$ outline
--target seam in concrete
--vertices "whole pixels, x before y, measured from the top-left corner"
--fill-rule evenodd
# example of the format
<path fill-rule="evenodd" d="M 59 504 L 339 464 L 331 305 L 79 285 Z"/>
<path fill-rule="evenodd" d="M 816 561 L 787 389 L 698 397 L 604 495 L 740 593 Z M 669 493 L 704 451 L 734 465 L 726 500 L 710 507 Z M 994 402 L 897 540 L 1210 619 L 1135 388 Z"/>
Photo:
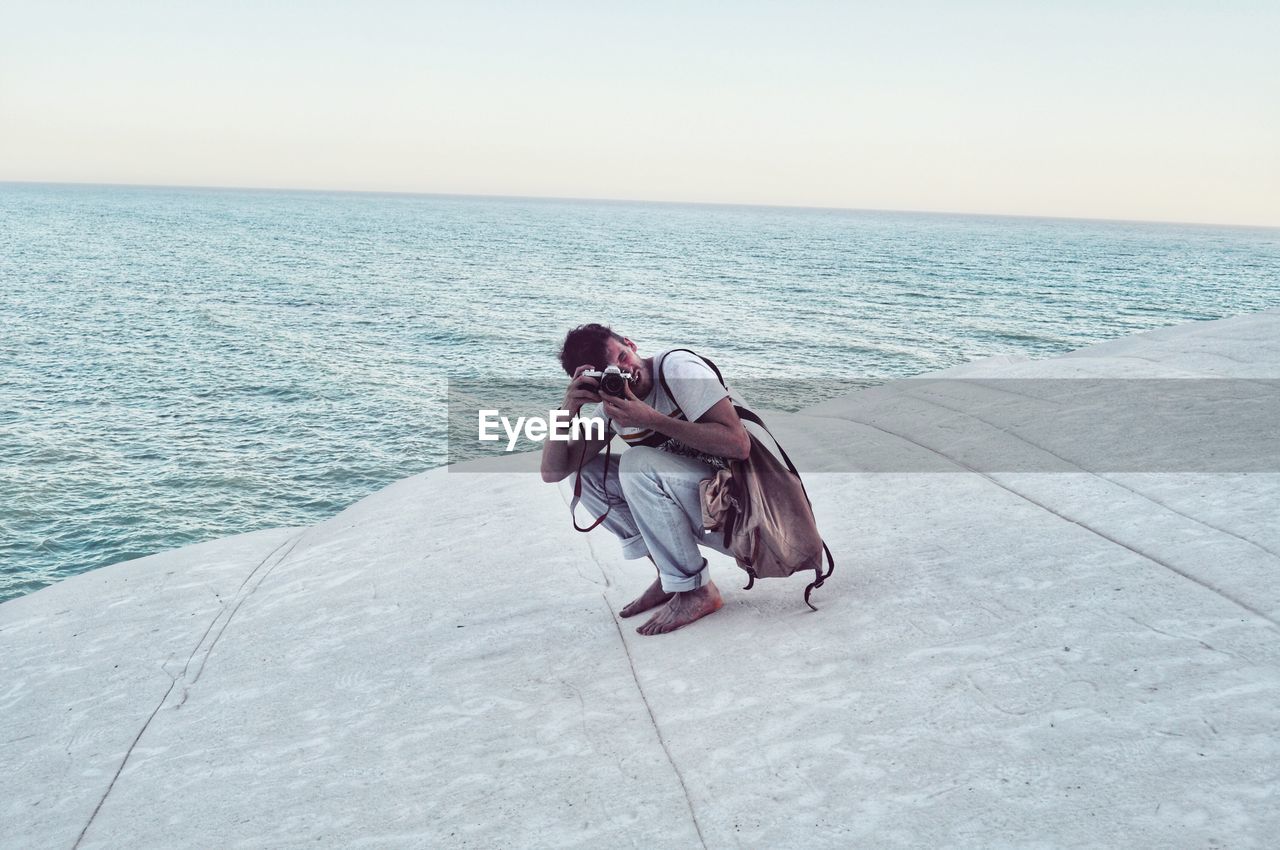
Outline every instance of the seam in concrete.
<path fill-rule="evenodd" d="M 674 759 L 662 734 L 651 706 L 640 683 L 631 653 L 615 613 L 610 605 L 606 596 L 602 593 L 602 597 L 613 621 L 628 661 L 630 671 L 661 747 L 677 779 L 689 810 L 692 822 L 702 847 L 706 850 L 706 843 L 688 789 L 681 771 Z"/>
<path fill-rule="evenodd" d="M 1280 558 L 1280 553 L 1262 544 L 1227 529 L 1185 513 L 1154 497 L 1133 488 L 1109 476 L 1086 469 L 1078 463 L 1018 434 L 969 411 L 947 405 L 933 399 L 916 396 L 912 396 L 928 404 L 969 417 L 1071 466 L 1084 473 L 1107 482 L 1187 520 L 1245 543 L 1275 558 Z"/>
<path fill-rule="evenodd" d="M 702 847 L 706 850 L 706 843 L 683 774 L 674 759 L 663 736 L 655 715 L 639 680 L 633 658 L 617 617 L 610 604 L 606 595 L 602 591 L 601 596 L 615 626 L 635 684 L 659 743 L 676 777 L 687 805 L 694 828 Z M 606 589 L 611 586 L 608 575 L 600 562 L 590 538 L 590 533 L 585 536 L 588 551 L 604 579 Z M 571 503 L 565 498 L 563 488 L 557 488 L 567 507 Z"/>
<path fill-rule="evenodd" d="M 188 684 L 195 684 L 200 678 L 213 650 L 225 632 L 231 621 L 247 599 L 253 595 L 261 585 L 278 566 L 286 560 L 303 537 L 304 532 L 300 532 L 268 555 L 250 574 L 250 579 L 282 546 L 289 545 L 284 553 L 262 575 L 250 588 L 247 592 L 241 594 L 227 616 L 221 627 L 205 651 L 201 660 L 199 669 Z M 242 581 L 241 590 L 246 586 Z"/>
<path fill-rule="evenodd" d="M 1131 615 L 1126 615 L 1127 619 L 1157 634 L 1176 640 L 1195 642 L 1206 650 L 1225 655 L 1251 665 L 1255 663 L 1252 658 L 1236 653 L 1219 649 L 1199 638 L 1176 634 L 1162 630 Z"/>
<path fill-rule="evenodd" d="M 191 652 L 180 674 L 170 674 L 171 683 L 129 746 L 105 791 L 72 846 L 72 850 L 79 847 L 121 775 L 137 745 L 180 681 L 185 679 L 191 663 L 217 622 L 228 609 L 224 604 L 207 628 Z M 217 635 L 206 650 L 196 677 L 186 684 L 193 684 L 198 679 L 211 652 L 232 618 L 246 599 L 253 594 L 265 578 L 288 557 L 304 534 L 300 532 L 272 549 L 253 569 L 237 589 L 238 595 L 249 580 L 277 553 L 287 546 L 287 550 L 262 576 L 249 592 L 244 594 L 230 611 Z M 186 688 L 184 684 L 184 704 L 186 699 Z"/>
<path fill-rule="evenodd" d="M 72 850 L 78 848 L 119 778 L 133 751 L 143 735 L 162 707 L 177 684 L 177 677 L 173 677 L 169 687 L 134 738 L 108 786 L 73 845 Z"/>
<path fill-rule="evenodd" d="M 1194 583 L 1243 609 L 1280 630 L 1280 623 L 1267 614 L 1220 588 L 1170 564 L 1151 554 L 1141 550 L 1081 521 L 1075 519 L 973 467 L 949 456 L 904 434 L 898 433 L 871 423 L 845 416 L 824 416 L 819 418 L 838 419 L 865 426 L 905 441 L 941 457 L 959 467 L 978 475 L 998 487 L 1058 517 L 1168 570 Z"/>

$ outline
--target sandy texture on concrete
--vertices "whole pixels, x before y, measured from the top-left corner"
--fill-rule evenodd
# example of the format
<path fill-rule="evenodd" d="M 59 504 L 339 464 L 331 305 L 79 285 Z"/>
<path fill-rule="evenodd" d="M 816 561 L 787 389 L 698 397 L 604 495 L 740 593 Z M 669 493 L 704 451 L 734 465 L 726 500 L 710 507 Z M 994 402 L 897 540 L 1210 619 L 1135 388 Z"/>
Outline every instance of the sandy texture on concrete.
<path fill-rule="evenodd" d="M 810 613 L 800 599 L 806 577 L 763 581 L 747 592 L 733 562 L 713 555 L 711 567 L 727 603 L 719 614 L 670 635 L 644 638 L 615 613 L 653 577 L 647 562 L 625 562 L 607 534 L 576 535 L 565 512 L 569 494 L 527 473 L 432 472 L 397 483 L 316 527 L 257 532 L 102 569 L 0 605 L 0 845 L 7 847 L 885 847 L 1014 846 L 1269 847 L 1280 831 L 1280 476 L 1274 472 L 1166 472 L 1096 469 L 1045 441 L 1071 436 L 1028 407 L 993 425 L 1006 403 L 992 394 L 939 398 L 926 384 L 905 382 L 768 419 L 808 469 L 808 489 L 839 566 Z M 931 378 L 1204 377 L 1255 379 L 1262 394 L 1280 374 L 1280 312 L 1162 330 L 1045 361 L 990 360 Z M 1108 432 L 1137 451 L 1166 433 L 1196 430 L 1122 405 Z M 1050 472 L 1000 470 L 964 454 L 979 443 L 989 459 L 993 427 L 1009 452 L 1063 464 Z M 1257 451 L 1269 435 L 1248 427 L 1239 435 Z M 905 413 L 946 403 L 950 418 Z"/>

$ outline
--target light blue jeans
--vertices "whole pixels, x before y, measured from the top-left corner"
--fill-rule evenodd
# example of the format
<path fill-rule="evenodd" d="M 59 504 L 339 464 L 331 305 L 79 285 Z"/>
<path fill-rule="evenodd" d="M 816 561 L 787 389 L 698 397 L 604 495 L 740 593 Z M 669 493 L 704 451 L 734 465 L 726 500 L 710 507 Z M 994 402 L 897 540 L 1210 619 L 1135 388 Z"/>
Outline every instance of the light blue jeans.
<path fill-rule="evenodd" d="M 620 539 L 624 558 L 631 559 L 651 556 L 658 567 L 663 589 L 668 592 L 689 591 L 705 585 L 710 579 L 699 544 L 728 555 L 722 535 L 702 529 L 699 483 L 715 474 L 715 468 L 699 460 L 648 447 L 632 447 L 610 458 L 606 477 L 605 457 L 601 452 L 582 468 L 581 504 L 593 519 L 610 510 L 602 525 Z"/>

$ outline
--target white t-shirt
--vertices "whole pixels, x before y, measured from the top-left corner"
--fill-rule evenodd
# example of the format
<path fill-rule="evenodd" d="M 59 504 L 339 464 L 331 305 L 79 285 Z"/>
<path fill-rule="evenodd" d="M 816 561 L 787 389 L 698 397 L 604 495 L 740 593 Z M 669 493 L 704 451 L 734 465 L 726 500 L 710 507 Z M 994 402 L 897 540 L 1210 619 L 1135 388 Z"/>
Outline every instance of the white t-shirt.
<path fill-rule="evenodd" d="M 687 421 L 696 422 L 714 405 L 728 395 L 736 405 L 746 406 L 733 391 L 722 386 L 715 373 L 700 357 L 682 350 L 661 352 L 653 358 L 653 387 L 643 401 L 664 415 L 675 416 L 677 405 Z M 624 427 L 613 424 L 614 429 L 628 446 L 655 444 L 661 440 L 657 447 L 674 453 L 697 458 L 719 468 L 728 466 L 724 459 L 691 448 L 672 438 L 667 438 L 648 429 Z M 668 397 L 659 380 L 660 366 L 675 399 Z M 599 404 L 589 415 L 610 420 Z"/>

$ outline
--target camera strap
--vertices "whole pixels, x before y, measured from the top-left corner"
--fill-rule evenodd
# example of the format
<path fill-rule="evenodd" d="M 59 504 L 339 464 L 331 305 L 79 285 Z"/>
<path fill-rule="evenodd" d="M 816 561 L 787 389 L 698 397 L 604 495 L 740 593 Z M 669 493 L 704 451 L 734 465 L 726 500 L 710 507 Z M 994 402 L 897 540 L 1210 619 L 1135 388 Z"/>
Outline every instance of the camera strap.
<path fill-rule="evenodd" d="M 570 505 L 571 517 L 575 530 L 581 532 L 589 532 L 601 524 L 605 519 L 611 509 L 611 504 L 608 499 L 607 482 L 611 456 L 612 439 L 615 433 L 611 422 L 609 421 L 605 437 L 605 459 L 601 487 L 605 497 L 606 505 L 606 511 L 590 525 L 584 528 L 579 526 L 576 519 L 576 508 L 581 499 L 582 483 L 582 469 L 584 465 L 587 446 L 583 443 L 580 453 L 577 472 L 575 476 L 573 497 Z"/>

